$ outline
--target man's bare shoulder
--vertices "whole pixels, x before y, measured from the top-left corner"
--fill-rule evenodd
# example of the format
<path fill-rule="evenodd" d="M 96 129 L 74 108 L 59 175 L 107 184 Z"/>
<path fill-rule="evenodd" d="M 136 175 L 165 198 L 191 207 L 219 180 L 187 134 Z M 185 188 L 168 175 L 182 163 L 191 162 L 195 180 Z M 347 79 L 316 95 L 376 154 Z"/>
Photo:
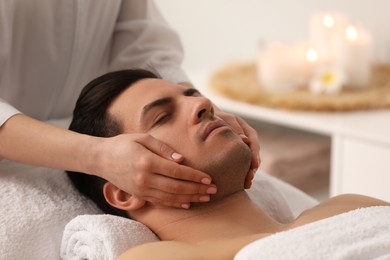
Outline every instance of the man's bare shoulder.
<path fill-rule="evenodd" d="M 350 211 L 360 208 L 363 208 L 375 206 L 390 206 L 390 203 L 382 200 L 367 196 L 354 194 L 343 194 L 331 198 L 325 201 L 310 209 L 305 211 L 294 221 L 290 227 L 295 227 L 299 226 L 319 220 L 330 217 Z"/>
<path fill-rule="evenodd" d="M 390 206 L 390 203 L 379 199 L 363 195 L 353 194 L 344 194 L 333 197 L 319 205 L 320 206 L 329 207 L 341 207 L 345 208 L 345 211 L 361 208 L 375 206 Z"/>
<path fill-rule="evenodd" d="M 192 245 L 187 243 L 174 241 L 159 241 L 157 242 L 147 243 L 132 248 L 127 251 L 118 258 L 118 260 L 137 259 L 154 259 L 168 259 L 172 260 L 179 259 L 185 260 L 194 259 L 208 259 L 202 254 L 201 250 L 197 250 L 197 246 Z"/>
<path fill-rule="evenodd" d="M 189 260 L 214 259 L 212 260 L 227 259 L 232 259 L 237 252 L 243 247 L 251 242 L 269 235 L 265 233 L 255 234 L 226 239 L 205 241 L 195 244 L 191 244 L 183 242 L 173 241 L 162 241 L 143 244 L 139 246 L 130 249 L 119 257 L 118 260 L 135 259 L 150 259 Z"/>

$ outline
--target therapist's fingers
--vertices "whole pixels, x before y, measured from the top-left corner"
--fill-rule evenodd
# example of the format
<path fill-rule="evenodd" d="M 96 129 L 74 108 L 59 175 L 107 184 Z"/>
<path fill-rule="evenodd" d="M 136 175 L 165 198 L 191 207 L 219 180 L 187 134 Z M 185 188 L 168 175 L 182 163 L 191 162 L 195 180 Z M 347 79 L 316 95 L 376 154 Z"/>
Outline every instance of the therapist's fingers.
<path fill-rule="evenodd" d="M 149 202 L 155 205 L 159 206 L 172 207 L 188 209 L 190 207 L 191 203 L 198 202 L 209 202 L 211 199 L 210 195 L 179 195 L 161 191 L 162 190 L 153 189 L 149 191 L 149 196 L 145 197 Z"/>
<path fill-rule="evenodd" d="M 214 194 L 218 191 L 214 184 L 200 184 L 195 182 L 182 180 L 175 178 L 173 178 L 159 174 L 154 174 L 150 179 L 148 186 L 151 189 L 155 189 L 164 192 L 170 193 L 176 195 L 176 196 L 181 195 L 199 195 L 199 196 L 207 194 Z M 185 166 L 179 165 L 179 168 L 181 168 L 192 171 L 193 169 Z M 172 201 L 176 200 L 174 196 L 171 200 Z M 197 202 L 200 200 L 195 200 L 192 202 Z"/>
<path fill-rule="evenodd" d="M 239 117 L 237 117 L 237 121 L 240 125 L 243 130 L 244 133 L 247 138 L 246 142 L 249 146 L 251 150 L 252 154 L 252 159 L 251 168 L 255 171 L 259 168 L 261 163 L 260 154 L 260 147 L 259 138 L 256 130 L 251 127 L 246 121 Z"/>
<path fill-rule="evenodd" d="M 250 169 L 246 177 L 244 185 L 244 188 L 247 189 L 251 188 L 252 184 L 252 180 L 254 179 L 255 170 L 251 169 Z"/>
<path fill-rule="evenodd" d="M 195 182 L 198 171 L 190 167 L 184 166 L 172 161 L 167 160 L 151 152 L 148 167 L 149 168 L 144 168 L 144 174 L 139 174 L 136 178 L 136 189 L 135 194 L 145 200 L 152 202 L 151 199 L 161 201 L 162 205 L 168 206 L 179 207 L 183 204 L 189 205 L 192 202 L 207 202 L 206 198 L 218 191 L 214 184 L 203 184 Z"/>
<path fill-rule="evenodd" d="M 252 184 L 252 180 L 253 180 L 258 168 L 260 165 L 260 159 L 259 152 L 256 151 L 257 148 L 252 148 L 251 145 L 253 145 L 250 140 L 246 135 L 241 135 L 242 140 L 250 147 L 251 147 L 252 155 L 252 160 L 251 167 L 247 175 L 246 175 L 244 187 L 247 189 L 251 188 Z"/>
<path fill-rule="evenodd" d="M 165 205 L 178 205 L 178 203 L 183 203 L 200 202 L 202 195 L 211 195 L 209 188 L 213 186 L 211 178 L 209 175 L 201 171 L 179 164 L 184 160 L 183 156 L 176 156 L 175 151 L 168 146 L 148 134 L 123 134 L 113 137 L 103 139 L 103 147 L 101 150 L 105 151 L 99 170 L 99 176 L 109 181 L 122 190 L 139 198 L 148 201 L 147 197 L 153 197 L 153 190 L 157 190 L 175 195 L 154 199 L 164 200 L 168 199 L 171 201 L 164 201 Z M 180 195 L 191 195 L 182 197 Z"/>
<path fill-rule="evenodd" d="M 142 145 L 154 153 L 164 158 L 178 162 L 180 162 L 184 159 L 182 155 L 178 153 L 168 145 L 161 141 L 148 134 L 138 134 L 136 139 L 134 140 L 138 143 Z"/>
<path fill-rule="evenodd" d="M 173 178 L 191 181 L 206 184 L 211 184 L 211 179 L 209 175 L 200 171 L 187 167 L 177 164 L 183 161 L 184 157 L 180 154 L 175 151 L 170 147 L 164 143 L 149 135 L 141 135 L 136 141 L 140 144 L 144 146 L 155 154 L 160 156 L 159 157 L 153 156 L 153 158 L 148 158 L 148 162 L 140 162 L 145 166 L 150 168 L 153 172 Z M 163 161 L 162 158 L 168 159 Z"/>
<path fill-rule="evenodd" d="M 197 185 L 199 191 L 202 191 L 201 187 L 205 187 L 211 183 L 211 178 L 207 174 L 193 168 L 170 161 L 166 160 L 155 160 L 151 162 L 151 168 L 153 172 L 173 179 L 177 179 L 181 180 L 190 181 Z M 180 189 L 175 192 L 185 192 Z"/>

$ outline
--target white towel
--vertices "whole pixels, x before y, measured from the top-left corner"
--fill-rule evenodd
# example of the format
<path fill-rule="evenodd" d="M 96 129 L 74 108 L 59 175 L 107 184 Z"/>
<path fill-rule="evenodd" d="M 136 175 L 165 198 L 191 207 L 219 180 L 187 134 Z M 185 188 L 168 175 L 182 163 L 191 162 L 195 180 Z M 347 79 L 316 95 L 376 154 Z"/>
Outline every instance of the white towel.
<path fill-rule="evenodd" d="M 2 160 L 0 165 L 0 258 L 9 260 L 18 259 L 60 259 L 60 247 L 63 229 L 68 222 L 79 214 L 96 214 L 101 213 L 94 204 L 83 197 L 74 189 L 67 177 L 62 171 L 28 166 Z"/>
<path fill-rule="evenodd" d="M 302 260 L 323 259 L 390 259 L 390 207 L 382 206 L 358 209 L 299 227 L 288 231 L 278 233 L 253 242 L 245 247 L 235 256 L 234 260 L 283 259 L 298 259 Z"/>
<path fill-rule="evenodd" d="M 139 222 L 124 218 L 110 215 L 83 215 L 75 218 L 67 224 L 63 236 L 61 248 L 61 255 L 62 259 L 67 260 L 85 259 L 92 260 L 113 260 L 130 248 L 143 243 L 158 241 L 158 239 L 151 230 Z"/>

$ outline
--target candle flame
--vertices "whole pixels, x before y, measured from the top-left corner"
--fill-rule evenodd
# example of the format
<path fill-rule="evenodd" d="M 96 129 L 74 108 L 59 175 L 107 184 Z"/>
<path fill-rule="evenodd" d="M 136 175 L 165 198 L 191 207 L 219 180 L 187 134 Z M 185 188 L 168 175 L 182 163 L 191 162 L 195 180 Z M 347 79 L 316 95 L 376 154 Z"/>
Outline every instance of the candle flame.
<path fill-rule="evenodd" d="M 327 14 L 328 15 L 324 15 L 323 19 L 323 23 L 325 27 L 330 28 L 334 26 L 335 25 L 335 21 L 333 17 L 331 15 Z"/>
<path fill-rule="evenodd" d="M 307 50 L 306 53 L 306 59 L 310 62 L 312 63 L 317 61 L 318 57 L 318 54 L 316 50 L 312 48 L 311 48 Z"/>
<path fill-rule="evenodd" d="M 358 35 L 357 29 L 354 26 L 350 25 L 349 25 L 346 30 L 346 36 L 348 40 L 355 41 L 357 39 Z"/>

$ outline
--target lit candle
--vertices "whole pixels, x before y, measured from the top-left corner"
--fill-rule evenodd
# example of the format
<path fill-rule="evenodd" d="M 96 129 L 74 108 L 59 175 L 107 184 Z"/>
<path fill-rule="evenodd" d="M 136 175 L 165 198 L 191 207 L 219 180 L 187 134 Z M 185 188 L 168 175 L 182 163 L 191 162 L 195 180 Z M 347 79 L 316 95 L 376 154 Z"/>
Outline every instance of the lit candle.
<path fill-rule="evenodd" d="M 306 55 L 305 55 L 307 60 L 311 63 L 315 63 L 316 62 L 318 58 L 318 54 L 316 50 L 314 48 L 310 48 L 306 51 Z"/>
<path fill-rule="evenodd" d="M 372 43 L 372 39 L 368 32 L 366 32 L 363 28 L 351 25 L 346 27 L 344 34 L 344 40 L 340 44 L 338 51 L 339 61 L 341 66 L 345 72 L 347 80 L 346 85 L 350 87 L 357 87 L 359 88 L 368 86 L 371 77 Z"/>
<path fill-rule="evenodd" d="M 267 47 L 260 56 L 257 64 L 258 66 L 258 79 L 265 90 L 272 91 L 289 91 L 295 88 L 301 84 L 301 76 L 297 70 L 296 61 L 293 49 L 289 46 L 278 42 L 276 42 Z"/>
<path fill-rule="evenodd" d="M 312 46 L 317 50 L 318 54 L 318 58 L 323 64 L 326 63 L 330 64 L 334 62 L 336 54 L 338 43 L 341 39 L 345 28 L 348 22 L 348 20 L 344 15 L 336 13 L 326 13 L 324 14 L 315 14 L 310 17 L 309 28 L 309 35 Z"/>
<path fill-rule="evenodd" d="M 263 88 L 269 91 L 290 91 L 298 87 L 307 85 L 310 79 L 317 61 L 318 59 L 318 55 L 315 49 L 310 47 L 306 44 L 300 44 L 293 46 L 294 45 L 289 46 L 281 43 L 272 43 L 262 54 L 259 59 L 258 66 L 258 78 Z"/>
<path fill-rule="evenodd" d="M 310 46 L 306 44 L 300 44 L 295 47 L 295 54 L 294 58 L 296 61 L 296 71 L 298 74 L 300 78 L 300 85 L 302 86 L 306 86 L 311 79 L 314 72 L 318 63 L 318 54 L 317 50 Z"/>

